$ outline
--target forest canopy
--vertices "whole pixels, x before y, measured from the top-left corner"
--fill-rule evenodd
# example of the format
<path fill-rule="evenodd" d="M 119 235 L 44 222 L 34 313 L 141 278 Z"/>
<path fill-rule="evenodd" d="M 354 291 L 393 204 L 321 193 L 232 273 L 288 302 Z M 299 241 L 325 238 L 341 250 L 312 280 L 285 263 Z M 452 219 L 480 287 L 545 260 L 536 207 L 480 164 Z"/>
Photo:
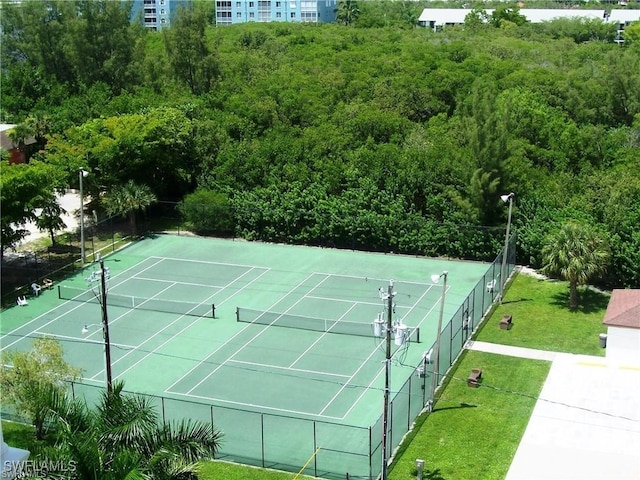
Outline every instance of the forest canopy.
<path fill-rule="evenodd" d="M 567 221 L 577 221 L 597 229 L 611 246 L 611 264 L 604 282 L 609 286 L 640 286 L 640 74 L 640 41 L 635 28 L 622 46 L 614 42 L 609 24 L 564 21 L 536 25 L 520 22 L 512 12 L 497 21 L 478 22 L 437 32 L 415 26 L 416 13 L 403 2 L 361 2 L 357 21 L 340 24 L 255 23 L 216 28 L 203 1 L 162 32 L 148 32 L 130 22 L 126 5 L 119 2 L 46 1 L 2 6 L 2 122 L 30 125 L 40 150 L 32 159 L 32 169 L 54 168 L 63 174 L 51 175 L 51 189 L 74 186 L 80 167 L 93 172 L 86 188 L 96 197 L 130 180 L 148 186 L 159 200 L 182 201 L 180 211 L 187 217 L 207 212 L 214 218 L 193 223 L 201 233 L 227 233 L 258 240 L 327 245 L 423 255 L 489 260 L 496 256 L 504 239 L 507 211 L 499 196 L 514 191 L 514 226 L 518 236 L 518 262 L 540 268 L 545 238 Z M 380 23 L 380 11 L 389 12 Z"/>

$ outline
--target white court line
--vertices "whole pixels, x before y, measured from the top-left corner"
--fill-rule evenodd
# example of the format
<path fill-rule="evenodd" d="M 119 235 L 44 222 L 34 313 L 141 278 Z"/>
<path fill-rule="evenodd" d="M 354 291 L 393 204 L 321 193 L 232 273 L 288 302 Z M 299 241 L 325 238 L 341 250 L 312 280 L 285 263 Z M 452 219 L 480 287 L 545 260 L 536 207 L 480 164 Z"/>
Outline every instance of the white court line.
<path fill-rule="evenodd" d="M 265 367 L 277 370 L 284 370 L 297 372 L 308 373 L 314 374 L 322 376 L 334 377 L 349 378 L 349 375 L 329 373 L 321 371 L 310 370 L 306 369 L 302 369 L 287 367 L 276 366 L 269 364 L 264 364 L 260 363 L 237 360 L 230 360 L 229 363 L 236 363 L 254 366 L 259 367 Z"/>
<path fill-rule="evenodd" d="M 170 338 L 149 352 L 141 359 L 130 366 L 116 377 L 117 378 L 123 375 L 146 359 L 168 343 L 174 340 L 182 333 L 187 330 L 193 325 L 201 320 L 201 318 L 197 318 L 192 322 L 190 323 Z M 246 271 L 240 276 L 233 280 L 227 285 L 207 298 L 206 300 L 210 299 L 226 288 L 230 287 L 234 283 L 252 271 L 251 269 Z M 163 331 L 182 319 L 186 315 L 181 315 L 180 317 L 147 339 L 141 344 L 139 346 L 143 345 L 156 336 L 163 332 Z M 218 304 L 222 305 L 235 296 L 239 292 L 237 292 L 232 295 Z M 265 270 L 263 273 L 250 282 L 250 283 L 254 282 L 269 271 Z"/>
<path fill-rule="evenodd" d="M 180 285 L 191 286 L 211 288 L 215 288 L 219 289 L 224 288 L 216 285 L 204 284 L 199 283 L 183 282 L 153 278 L 136 276 L 133 278 L 139 279 L 145 281 L 154 282 L 167 283 L 171 283 L 175 285 Z"/>
<path fill-rule="evenodd" d="M 359 368 L 355 371 L 332 398 L 326 405 L 324 409 L 321 411 L 319 415 L 322 416 L 327 408 L 336 400 L 349 385 L 354 378 L 365 366 L 371 359 L 375 353 L 379 351 L 378 347 L 377 345 L 364 361 L 360 364 Z"/>
<path fill-rule="evenodd" d="M 347 315 L 357 304 L 353 303 L 351 307 L 342 315 L 340 316 L 338 320 L 334 321 L 329 320 L 329 322 L 332 322 L 332 326 L 328 328 L 326 332 L 321 335 L 303 352 L 299 355 L 295 361 L 290 364 L 289 368 L 291 368 L 307 353 L 328 334 L 330 330 L 335 324 L 335 323 L 339 321 Z"/>
<path fill-rule="evenodd" d="M 245 329 L 249 328 L 249 323 L 244 328 L 235 334 L 211 353 L 201 360 L 184 374 L 171 384 L 164 392 L 166 393 L 183 394 L 179 392 L 172 392 L 171 388 L 181 381 L 204 363 L 208 361 L 216 352 L 232 340 L 237 336 L 239 336 Z M 252 284 L 264 275 L 270 271 L 266 270 L 253 280 L 247 284 L 247 286 Z M 221 302 L 221 304 L 225 303 L 236 295 L 243 291 L 243 288 Z"/>
<path fill-rule="evenodd" d="M 211 265 L 231 266 L 235 267 L 239 267 L 244 269 L 255 270 L 260 269 L 271 270 L 271 268 L 252 265 L 248 265 L 238 264 L 219 262 L 187 259 L 184 259 L 172 257 L 152 256 L 151 258 L 155 258 L 163 260 L 176 261 L 183 263 L 187 262 L 192 263 L 199 263 Z"/>
<path fill-rule="evenodd" d="M 75 307 L 69 310 L 65 310 L 62 314 L 57 316 L 53 319 L 43 325 L 38 327 L 30 333 L 23 335 L 18 339 L 11 343 L 0 348 L 0 351 L 10 347 L 28 337 L 38 330 L 58 320 L 71 312 L 89 303 L 87 302 L 81 302 Z M 65 302 L 45 312 L 4 335 L 0 336 L 0 341 L 4 338 L 10 335 L 14 335 L 17 331 L 47 315 L 48 315 L 70 303 L 76 301 L 72 300 L 66 300 Z M 112 279 L 122 275 L 126 272 L 134 268 L 147 261 L 146 259 L 113 276 Z M 127 278 L 121 282 L 115 285 L 116 286 L 126 282 Z M 146 268 L 150 268 L 156 264 L 155 262 L 154 264 Z"/>
<path fill-rule="evenodd" d="M 380 306 L 381 302 L 364 302 L 358 301 L 354 302 L 353 300 L 345 299 L 341 299 L 330 297 L 322 297 L 316 296 L 308 295 L 304 297 L 306 298 L 318 300 L 323 300 L 333 302 L 341 302 L 354 303 L 366 305 L 371 305 Z"/>
<path fill-rule="evenodd" d="M 188 395 L 214 374 L 236 355 L 239 353 L 257 338 L 267 331 L 267 325 L 265 328 L 258 333 L 241 347 L 235 351 L 232 355 L 223 362 L 187 392 Z M 315 275 L 311 274 L 287 293 L 287 294 L 276 302 L 269 310 L 279 303 L 293 291 L 301 285 L 308 279 Z M 284 313 L 288 312 L 306 297 L 302 296 L 296 302 L 287 309 Z M 312 291 L 319 287 L 326 279 L 324 278 L 309 291 Z M 220 348 L 228 343 L 227 341 Z"/>
<path fill-rule="evenodd" d="M 110 362 L 112 366 L 116 364 L 139 348 L 156 335 L 163 331 L 165 329 L 172 325 L 176 321 L 173 321 L 158 332 L 152 336 L 148 338 L 143 342 L 138 345 L 132 350 L 131 350 L 114 361 Z M 115 319 L 113 323 L 135 311 L 135 309 L 129 309 L 121 315 Z M 144 301 L 150 300 L 166 291 L 174 285 L 169 285 L 147 300 Z M 91 378 L 94 378 L 100 374 L 105 370 L 101 370 Z M 185 315 L 181 315 L 179 319 L 183 317 Z M 110 326 L 113 322 L 109 322 Z M 118 378 L 119 375 L 114 378 Z"/>
<path fill-rule="evenodd" d="M 198 399 L 205 400 L 209 402 L 214 402 L 227 404 L 242 407 L 247 407 L 265 410 L 269 410 L 281 413 L 291 414 L 296 416 L 305 415 L 314 415 L 310 412 L 286 409 L 266 406 L 261 404 L 257 404 L 233 401 L 214 397 L 209 397 L 201 395 L 190 394 L 178 394 L 185 396 Z M 331 420 L 342 420 L 341 417 L 315 415 L 326 419 Z M 177 394 L 177 392 L 168 392 L 170 393 Z"/>
<path fill-rule="evenodd" d="M 37 330 L 32 333 L 38 333 L 44 336 L 64 339 L 72 341 L 76 343 L 89 344 L 98 344 L 104 346 L 104 340 L 90 340 L 86 338 L 82 337 L 76 337 L 64 335 L 54 334 L 43 332 Z M 110 342 L 110 345 L 119 348 L 128 350 L 136 348 L 134 346 L 125 344 L 115 343 Z"/>

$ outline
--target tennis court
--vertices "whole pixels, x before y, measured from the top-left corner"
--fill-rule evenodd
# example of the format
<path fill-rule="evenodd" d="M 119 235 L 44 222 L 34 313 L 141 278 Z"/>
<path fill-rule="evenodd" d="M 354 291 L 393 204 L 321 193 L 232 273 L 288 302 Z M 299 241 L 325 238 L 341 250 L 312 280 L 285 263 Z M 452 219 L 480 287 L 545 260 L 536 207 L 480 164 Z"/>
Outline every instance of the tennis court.
<path fill-rule="evenodd" d="M 212 423 L 226 433 L 220 452 L 222 458 L 295 471 L 307 464 L 307 473 L 338 478 L 373 478 L 381 468 L 376 464 L 385 374 L 385 337 L 375 325 L 389 314 L 385 293 L 393 282 L 392 322 L 400 325 L 403 341 L 393 341 L 391 391 L 406 400 L 398 400 L 395 415 L 410 418 L 423 407 L 431 376 L 418 372 L 424 355 L 434 344 L 443 286 L 430 283 L 431 274 L 449 271 L 444 315 L 445 323 L 457 316 L 461 335 L 466 335 L 463 323 L 479 319 L 490 302 L 483 287 L 476 305 L 477 287 L 495 276 L 495 264 L 453 261 L 328 249 L 173 236 L 160 236 L 139 242 L 103 259 L 108 270 L 107 305 L 113 379 L 125 380 L 125 390 L 153 395 L 165 419 L 193 418 Z M 82 383 L 73 385 L 74 393 L 93 401 L 105 383 L 105 361 L 99 286 L 99 264 L 93 264 L 22 306 L 2 312 L 2 349 L 28 349 L 34 337 L 49 335 L 60 339 L 69 362 L 83 369 Z M 457 355 L 453 329 L 441 354 Z M 407 428 L 393 436 L 394 448 Z"/>

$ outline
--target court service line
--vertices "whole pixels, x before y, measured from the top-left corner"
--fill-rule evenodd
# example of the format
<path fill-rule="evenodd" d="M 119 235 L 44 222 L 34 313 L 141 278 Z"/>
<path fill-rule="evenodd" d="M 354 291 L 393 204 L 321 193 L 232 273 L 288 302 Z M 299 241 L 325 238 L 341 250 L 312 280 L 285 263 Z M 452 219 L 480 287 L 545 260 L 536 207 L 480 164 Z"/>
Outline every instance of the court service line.
<path fill-rule="evenodd" d="M 176 261 L 180 262 L 199 263 L 207 264 L 212 265 L 231 266 L 238 267 L 251 270 L 262 269 L 271 270 L 271 267 L 266 267 L 251 265 L 237 264 L 202 260 L 184 259 L 172 257 L 153 256 L 149 258 L 156 258 L 164 260 Z"/>
<path fill-rule="evenodd" d="M 181 395 L 203 400 L 207 400 L 209 402 L 217 402 L 222 404 L 226 404 L 243 407 L 249 407 L 264 410 L 270 410 L 276 412 L 289 414 L 298 416 L 303 415 L 313 416 L 331 420 L 342 420 L 342 418 L 333 416 L 315 414 L 311 412 L 278 408 L 265 405 L 234 401 L 213 397 L 209 397 L 201 395 L 189 394 L 179 394 Z M 176 392 L 168 392 L 170 393 L 177 394 Z"/>
<path fill-rule="evenodd" d="M 372 305 L 379 306 L 382 304 L 379 302 L 366 302 L 358 301 L 354 302 L 353 300 L 346 299 L 342 299 L 330 297 L 324 297 L 308 295 L 307 294 L 306 298 L 318 300 L 324 300 L 338 303 L 339 302 L 356 303 L 366 305 Z"/>
<path fill-rule="evenodd" d="M 192 391 L 200 386 L 204 382 L 214 374 L 221 368 L 230 360 L 244 349 L 251 343 L 256 339 L 266 332 L 268 326 L 264 326 L 266 327 L 263 329 L 252 338 L 248 341 L 244 343 L 244 345 L 238 349 L 227 359 L 223 362 L 187 392 L 187 394 L 191 394 Z M 282 312 L 286 314 L 288 312 L 303 300 L 306 297 L 303 295 L 292 305 L 284 312 Z M 310 290 L 311 292 L 320 286 L 329 277 L 325 277 Z M 286 296 L 276 302 L 274 305 L 281 302 Z M 313 274 L 308 277 L 307 278 L 313 277 Z M 297 288 L 300 284 L 293 288 Z"/>
<path fill-rule="evenodd" d="M 38 333 L 44 336 L 48 336 L 50 337 L 64 339 L 72 341 L 76 343 L 87 344 L 98 344 L 104 346 L 104 340 L 89 340 L 85 338 L 81 337 L 76 337 L 64 335 L 55 334 L 51 334 L 46 332 L 35 331 L 32 333 Z M 129 350 L 135 348 L 134 346 L 125 344 L 110 342 L 110 345 L 114 347 Z"/>
<path fill-rule="evenodd" d="M 216 285 L 196 283 L 186 282 L 179 282 L 171 280 L 167 280 L 154 278 L 135 276 L 134 278 L 140 280 L 152 282 L 167 283 L 171 283 L 175 285 L 180 285 L 200 287 L 215 288 L 219 289 L 224 288 Z"/>
<path fill-rule="evenodd" d="M 199 367 L 204 363 L 208 361 L 217 351 L 243 332 L 243 331 L 249 327 L 249 323 L 248 325 L 234 335 L 219 347 L 200 361 L 180 377 L 165 390 L 165 392 L 170 393 L 179 393 L 177 392 L 171 392 L 171 388 L 181 381 L 187 376 L 191 374 L 195 369 Z M 241 289 L 222 301 L 221 304 L 225 303 L 236 295 L 243 291 L 245 288 L 258 280 L 264 275 L 270 271 L 269 269 L 263 272 L 257 277 L 249 282 L 246 286 Z M 234 280 L 235 281 L 241 279 L 243 275 Z M 250 270 L 244 273 L 246 274 L 252 270 Z M 229 286 L 234 282 L 232 282 L 227 286 Z"/>
<path fill-rule="evenodd" d="M 308 352 L 329 333 L 329 331 L 334 324 L 344 318 L 358 303 L 353 303 L 349 309 L 335 321 L 329 320 L 329 322 L 332 322 L 332 325 L 321 335 L 303 352 L 297 357 L 295 361 L 290 364 L 289 368 L 291 368 Z"/>
<path fill-rule="evenodd" d="M 191 322 L 170 338 L 146 354 L 146 355 L 119 374 L 118 374 L 116 378 L 120 377 L 146 359 L 168 343 L 174 340 L 179 335 L 201 320 L 201 318 L 197 318 L 192 322 Z M 181 316 L 153 335 L 137 346 L 140 347 L 159 334 L 186 316 L 187 315 L 181 315 Z M 227 288 L 247 274 L 252 270 L 248 270 L 228 284 L 222 289 Z M 219 293 L 222 290 L 218 290 L 204 300 L 209 300 Z M 265 271 L 251 282 L 255 281 L 267 272 Z M 228 299 L 223 300 L 220 305 L 224 304 Z M 129 352 L 126 356 L 133 352 Z M 203 303 L 198 304 L 202 305 Z"/>
<path fill-rule="evenodd" d="M 384 279 L 376 278 L 372 277 L 351 275 L 332 273 L 318 272 L 313 272 L 320 275 L 324 275 L 333 277 L 337 277 L 355 279 L 364 280 L 365 282 L 372 281 L 378 281 L 388 283 L 390 279 Z M 430 286 L 436 285 L 438 284 L 420 282 L 418 281 L 410 281 L 397 279 L 393 281 L 400 284 L 407 284 L 425 286 L 429 285 Z M 359 252 L 362 253 L 367 253 L 365 252 Z"/>
<path fill-rule="evenodd" d="M 379 350 L 377 345 L 371 352 L 365 360 L 361 363 L 359 367 L 349 378 L 338 391 L 325 406 L 321 411 L 319 415 L 323 415 L 324 413 L 329 407 L 342 393 L 350 384 L 358 373 L 364 368 L 371 359 Z"/>
<path fill-rule="evenodd" d="M 82 302 L 75 307 L 69 310 L 65 310 L 62 314 L 58 315 L 50 321 L 26 334 L 7 345 L 3 345 L 0 349 L 2 351 L 23 340 L 24 338 L 34 334 L 34 332 L 43 328 L 58 320 L 68 314 L 88 303 L 89 302 Z M 15 335 L 15 332 L 51 313 L 52 313 L 75 300 L 68 300 L 63 303 L 41 314 L 36 317 L 4 335 L 0 337 L 0 340 L 10 335 Z M 113 278 L 123 275 L 126 272 L 136 267 L 147 260 L 146 259 L 134 265 L 114 276 Z M 123 284 L 127 279 L 115 285 L 116 286 Z M 156 263 L 152 265 L 146 268 L 154 267 Z"/>
<path fill-rule="evenodd" d="M 301 369 L 289 367 L 276 366 L 272 365 L 238 360 L 229 360 L 228 364 L 229 363 L 237 363 L 241 364 L 254 366 L 259 367 L 265 367 L 274 369 L 279 370 L 283 370 L 295 372 L 308 373 L 320 375 L 320 376 L 335 377 L 349 378 L 349 376 L 344 374 L 337 374 L 320 371 L 311 370 L 305 369 Z"/>

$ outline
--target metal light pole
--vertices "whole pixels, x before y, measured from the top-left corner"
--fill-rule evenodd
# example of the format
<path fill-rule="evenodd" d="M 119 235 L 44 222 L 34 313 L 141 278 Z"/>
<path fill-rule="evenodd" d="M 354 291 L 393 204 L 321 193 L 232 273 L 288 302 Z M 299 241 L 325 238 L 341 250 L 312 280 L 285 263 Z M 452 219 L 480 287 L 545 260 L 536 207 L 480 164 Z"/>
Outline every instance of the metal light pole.
<path fill-rule="evenodd" d="M 436 336 L 435 349 L 433 353 L 434 359 L 433 377 L 431 383 L 431 388 L 430 399 L 431 405 L 430 409 L 433 411 L 435 404 L 435 391 L 438 383 L 439 373 L 439 367 L 440 363 L 439 358 L 441 335 L 443 317 L 447 282 L 448 271 L 444 271 L 440 274 L 435 274 L 431 276 L 432 283 L 439 283 L 440 278 L 444 278 L 440 309 L 438 320 L 437 332 Z"/>
<path fill-rule="evenodd" d="M 382 463 L 381 480 L 387 480 L 388 476 L 388 429 L 389 411 L 390 389 L 391 365 L 391 335 L 393 328 L 392 320 L 393 308 L 393 298 L 396 294 L 393 290 L 393 280 L 389 281 L 388 292 L 386 297 L 387 303 L 386 343 L 385 368 L 385 379 L 384 398 L 383 413 L 382 452 Z"/>
<path fill-rule="evenodd" d="M 83 190 L 83 177 L 87 177 L 88 173 L 85 169 L 79 169 L 79 179 L 80 201 L 80 222 L 81 244 L 81 262 L 84 266 L 85 260 L 85 252 L 84 229 L 84 213 Z"/>
<path fill-rule="evenodd" d="M 101 284 L 100 289 L 100 296 L 99 300 L 101 307 L 101 311 L 102 315 L 101 319 L 101 323 L 103 334 L 105 356 L 106 382 L 107 392 L 112 392 L 112 373 L 111 366 L 110 345 L 109 326 L 108 322 L 107 299 L 106 278 L 105 273 L 104 260 L 100 260 L 101 273 L 100 280 Z M 83 335 L 87 333 L 90 325 L 85 325 L 82 330 Z"/>
<path fill-rule="evenodd" d="M 505 237 L 505 241 L 501 268 L 500 279 L 500 292 L 499 294 L 500 304 L 502 304 L 504 292 L 504 290 L 506 283 L 506 265 L 508 253 L 509 237 L 512 215 L 513 200 L 515 195 L 513 192 L 509 194 L 501 195 L 502 202 L 509 203 L 508 218 Z"/>

